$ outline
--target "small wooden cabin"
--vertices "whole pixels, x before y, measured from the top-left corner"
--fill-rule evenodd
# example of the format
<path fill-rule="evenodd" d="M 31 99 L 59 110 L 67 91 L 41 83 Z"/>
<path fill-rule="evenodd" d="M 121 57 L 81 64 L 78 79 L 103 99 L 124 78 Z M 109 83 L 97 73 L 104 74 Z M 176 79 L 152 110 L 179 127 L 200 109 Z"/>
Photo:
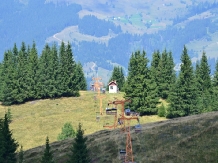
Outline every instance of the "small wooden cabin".
<path fill-rule="evenodd" d="M 118 84 L 116 83 L 116 79 L 115 81 L 112 81 L 108 84 L 109 88 L 109 93 L 118 93 Z"/>

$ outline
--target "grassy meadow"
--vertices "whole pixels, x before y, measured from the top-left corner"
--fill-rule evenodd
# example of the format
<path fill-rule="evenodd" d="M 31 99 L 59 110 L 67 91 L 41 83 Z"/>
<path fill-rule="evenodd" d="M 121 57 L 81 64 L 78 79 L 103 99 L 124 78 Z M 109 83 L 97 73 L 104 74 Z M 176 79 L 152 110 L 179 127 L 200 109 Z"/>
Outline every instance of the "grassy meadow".
<path fill-rule="evenodd" d="M 52 100 L 50 99 L 30 101 L 20 105 L 4 106 L 0 105 L 0 117 L 4 117 L 5 112 L 10 108 L 12 116 L 12 121 L 10 124 L 10 128 L 13 132 L 13 136 L 23 148 L 25 150 L 40 146 L 45 144 L 45 140 L 47 135 L 49 138 L 51 143 L 57 141 L 57 137 L 60 132 L 61 134 L 61 129 L 66 122 L 72 123 L 74 129 L 77 129 L 78 123 L 81 122 L 86 135 L 91 134 L 95 132 L 100 130 L 104 130 L 103 125 L 107 123 L 112 124 L 114 120 L 114 117 L 103 114 L 100 118 L 99 122 L 96 121 L 96 112 L 99 112 L 99 98 L 94 98 L 97 94 L 93 92 L 89 91 L 80 91 L 80 97 L 73 97 L 56 99 Z M 102 107 L 104 111 L 107 106 L 108 101 L 112 101 L 115 97 L 119 99 L 123 99 L 123 93 L 116 94 L 112 94 L 106 93 L 103 99 L 103 103 Z M 165 118 L 161 118 L 157 116 L 144 116 L 140 118 L 140 123 L 143 124 L 151 122 L 160 121 L 165 120 Z M 138 123 L 132 120 L 131 125 Z M 118 109 L 121 110 L 119 105 Z"/>

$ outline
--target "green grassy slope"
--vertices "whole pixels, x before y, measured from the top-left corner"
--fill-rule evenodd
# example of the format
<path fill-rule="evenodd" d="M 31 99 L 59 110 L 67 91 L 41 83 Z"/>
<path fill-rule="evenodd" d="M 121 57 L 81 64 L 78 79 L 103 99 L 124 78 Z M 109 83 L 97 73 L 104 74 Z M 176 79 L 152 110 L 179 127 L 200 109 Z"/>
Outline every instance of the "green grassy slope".
<path fill-rule="evenodd" d="M 98 94 L 90 91 L 80 91 L 81 96 L 79 97 L 62 98 L 53 100 L 48 99 L 42 100 L 31 101 L 21 105 L 14 105 L 7 107 L 0 105 L 0 117 L 4 117 L 4 115 L 8 108 L 12 109 L 11 110 L 12 117 L 12 123 L 10 124 L 10 128 L 13 132 L 14 138 L 18 141 L 20 145 L 23 145 L 23 149 L 25 150 L 39 146 L 44 144 L 47 135 L 49 138 L 50 142 L 56 141 L 59 133 L 61 133 L 61 129 L 66 122 L 71 122 L 73 127 L 75 130 L 79 122 L 81 122 L 85 131 L 85 134 L 90 134 L 103 129 L 103 125 L 106 123 L 112 124 L 114 120 L 113 116 L 106 116 L 105 114 L 101 117 L 100 122 L 96 122 L 96 112 L 100 111 L 99 107 L 100 101 L 97 97 L 95 101 L 93 97 Z M 116 97 L 122 100 L 124 93 L 112 94 L 106 93 L 102 103 L 103 111 L 107 106 L 108 101 L 112 101 Z M 166 119 L 156 116 L 152 116 L 150 117 L 140 117 L 141 124 L 142 123 L 152 122 Z M 138 123 L 133 121 L 132 125 Z"/>
<path fill-rule="evenodd" d="M 218 112 L 212 112 L 199 115 L 196 115 L 164 121 L 152 123 L 142 124 L 142 133 L 135 133 L 133 127 L 131 131 L 134 159 L 138 163 L 179 163 L 183 162 L 190 163 L 203 163 L 207 162 L 216 163 L 218 159 Z M 101 163 L 117 163 L 122 161 L 119 158 L 119 149 L 125 148 L 125 135 L 121 134 L 119 129 L 114 130 L 104 130 L 88 135 L 88 146 L 90 150 L 90 155 L 92 159 L 92 162 Z M 73 141 L 73 139 L 66 140 L 52 143 L 51 148 L 54 153 L 55 162 L 62 163 L 67 161 L 67 154 L 69 154 L 69 149 Z M 37 163 L 41 156 L 45 146 L 41 146 L 36 148 L 25 151 L 24 155 L 26 163 L 32 162 Z"/>

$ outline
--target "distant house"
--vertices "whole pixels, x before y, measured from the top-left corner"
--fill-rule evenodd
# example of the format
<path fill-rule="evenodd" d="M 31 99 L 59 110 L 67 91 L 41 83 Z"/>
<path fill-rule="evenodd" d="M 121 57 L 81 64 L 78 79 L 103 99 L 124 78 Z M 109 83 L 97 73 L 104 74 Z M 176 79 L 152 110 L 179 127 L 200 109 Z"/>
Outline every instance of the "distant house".
<path fill-rule="evenodd" d="M 109 88 L 109 93 L 118 93 L 118 84 L 116 83 L 116 79 L 115 81 L 112 81 L 108 84 Z"/>

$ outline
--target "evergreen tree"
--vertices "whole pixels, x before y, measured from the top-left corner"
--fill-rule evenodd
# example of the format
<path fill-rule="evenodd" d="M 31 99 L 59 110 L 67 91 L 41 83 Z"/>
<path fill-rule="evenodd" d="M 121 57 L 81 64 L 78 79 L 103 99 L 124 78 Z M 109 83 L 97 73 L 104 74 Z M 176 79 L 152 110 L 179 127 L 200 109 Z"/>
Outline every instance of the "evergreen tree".
<path fill-rule="evenodd" d="M 155 82 L 153 82 L 150 71 L 149 70 L 147 66 L 149 60 L 147 59 L 145 51 L 144 50 L 141 54 L 139 50 L 131 56 L 128 69 L 129 73 L 128 74 L 127 80 L 125 83 L 125 97 L 130 98 L 131 98 L 131 102 L 130 106 L 132 110 L 140 112 L 141 115 L 146 114 L 155 114 L 157 113 L 157 109 L 156 104 L 157 104 L 159 99 L 158 99 L 156 90 L 156 86 Z"/>
<path fill-rule="evenodd" d="M 125 83 L 125 79 L 123 71 L 123 68 L 118 66 L 115 66 L 112 72 L 112 76 L 110 78 L 108 83 L 112 81 L 112 80 L 116 81 L 117 84 L 120 91 L 124 90 L 123 89 L 124 83 Z"/>
<path fill-rule="evenodd" d="M 83 137 L 84 133 L 83 129 L 82 131 L 82 126 L 80 122 L 79 125 L 77 132 L 76 137 L 74 140 L 73 145 L 71 149 L 72 155 L 71 153 L 70 158 L 68 162 L 69 163 L 89 163 L 90 161 L 89 155 L 89 151 L 88 151 L 86 143 L 87 139 L 85 136 L 85 138 Z"/>
<path fill-rule="evenodd" d="M 164 99 L 167 99 L 169 95 L 170 90 L 172 86 L 175 82 L 176 77 L 174 69 L 174 64 L 171 52 L 167 52 L 166 49 L 165 49 L 162 54 L 160 63 L 158 67 L 158 72 L 159 70 L 158 77 L 159 75 L 158 81 L 159 87 L 158 85 L 160 97 Z"/>
<path fill-rule="evenodd" d="M 0 101 L 4 100 L 3 99 L 3 81 L 4 77 L 2 73 L 3 64 L 1 62 L 0 65 Z"/>
<path fill-rule="evenodd" d="M 60 140 L 64 140 L 68 138 L 74 138 L 76 134 L 76 132 L 74 130 L 72 125 L 70 124 L 72 123 L 67 122 L 67 124 L 66 122 L 62 128 L 62 132 L 59 134 L 57 139 Z"/>
<path fill-rule="evenodd" d="M 9 128 L 9 124 L 7 116 L 7 114 L 6 113 L 3 122 L 1 124 L 1 129 L 0 133 L 1 137 L 1 142 L 0 153 L 1 151 L 0 158 L 0 162 L 2 161 L 4 163 L 16 163 L 16 152 L 18 145 L 18 144 L 14 138 L 12 138 L 12 133 Z"/>
<path fill-rule="evenodd" d="M 213 89 L 212 96 L 213 94 L 212 99 L 212 103 L 211 101 L 212 106 L 212 110 L 214 111 L 218 111 L 218 106 L 217 108 L 218 104 L 218 99 L 217 101 L 218 97 L 218 61 L 217 59 L 216 64 L 214 75 L 212 82 L 212 91 Z"/>
<path fill-rule="evenodd" d="M 28 54 L 26 50 L 26 46 L 24 42 L 22 42 L 21 49 L 19 50 L 17 67 L 17 80 L 18 90 L 17 94 L 16 99 L 18 103 L 23 103 L 27 98 L 28 100 L 28 82 L 27 78 L 28 72 L 27 62 Z"/>
<path fill-rule="evenodd" d="M 174 69 L 175 65 L 174 61 L 173 60 L 172 53 L 170 52 L 168 53 L 167 64 L 167 75 L 166 79 L 168 83 L 168 88 L 166 92 L 166 94 L 167 98 L 168 98 L 172 88 L 176 81 L 176 73 Z"/>
<path fill-rule="evenodd" d="M 0 163 L 3 163 L 4 159 L 4 157 L 3 157 L 5 150 L 4 143 L 3 139 L 4 141 L 3 132 L 3 125 L 4 127 L 3 123 L 3 119 L 0 119 Z"/>
<path fill-rule="evenodd" d="M 120 79 L 118 80 L 119 82 L 119 87 L 120 91 L 123 91 L 124 89 L 125 81 L 125 77 L 124 72 L 122 67 L 118 68 L 120 69 Z"/>
<path fill-rule="evenodd" d="M 5 105 L 9 105 L 13 104 L 17 100 L 16 95 L 17 97 L 18 89 L 16 87 L 16 83 L 14 82 L 17 82 L 16 77 L 16 71 L 14 63 L 14 59 L 12 51 L 8 50 L 10 51 L 5 52 L 4 57 L 2 68 L 2 87 L 2 103 Z"/>
<path fill-rule="evenodd" d="M 23 155 L 23 146 L 21 145 L 18 155 L 18 161 L 19 163 L 23 163 L 24 156 Z"/>
<path fill-rule="evenodd" d="M 83 70 L 82 66 L 80 62 L 79 61 L 76 65 L 76 72 L 75 72 L 77 75 L 76 79 L 79 81 L 77 81 L 79 89 L 80 90 L 87 90 L 87 85 L 85 76 Z"/>
<path fill-rule="evenodd" d="M 37 94 L 38 92 L 38 98 L 47 98 L 49 97 L 50 79 L 50 72 L 48 71 L 49 63 L 50 58 L 49 58 L 51 51 L 51 50 L 48 44 L 46 44 L 39 59 L 39 73 L 40 75 L 38 81 L 39 81 L 38 84 L 38 89 Z"/>
<path fill-rule="evenodd" d="M 66 47 L 66 54 L 67 58 L 66 56 L 67 62 L 67 72 L 69 76 L 69 81 L 68 79 L 67 86 L 68 86 L 67 89 L 66 95 L 69 96 L 79 96 L 79 88 L 78 83 L 79 85 L 79 80 L 77 78 L 76 67 L 77 69 L 76 63 L 74 59 L 72 49 L 70 44 L 69 41 Z"/>
<path fill-rule="evenodd" d="M 167 113 L 166 113 L 168 118 L 172 118 L 176 117 L 187 116 L 193 114 L 199 113 L 199 111 L 197 108 L 197 92 L 195 83 L 196 81 L 194 76 L 192 64 L 189 56 L 188 55 L 187 48 L 184 46 L 183 52 L 181 58 L 181 71 L 180 69 L 179 77 L 174 86 L 170 95 L 170 105 L 167 109 Z"/>
<path fill-rule="evenodd" d="M 41 160 L 41 163 L 54 163 L 53 158 L 53 153 L 52 155 L 49 143 L 49 139 L 47 135 L 46 142 L 46 147 L 44 151 L 44 153 Z"/>
<path fill-rule="evenodd" d="M 207 59 L 206 54 L 207 53 L 203 52 L 202 57 L 199 65 L 197 62 L 196 67 L 196 76 L 198 88 L 198 96 L 199 102 L 198 106 L 201 111 L 202 112 L 211 111 L 212 89 L 212 84 L 210 74 L 210 67 L 209 67 Z"/>
<path fill-rule="evenodd" d="M 36 49 L 36 45 L 34 41 L 33 44 L 30 50 L 29 49 L 29 54 L 27 66 L 28 68 L 27 77 L 28 93 L 28 99 L 30 100 L 37 99 L 37 95 L 38 87 L 37 89 L 39 75 L 38 72 L 39 67 L 38 66 L 38 53 Z"/>
<path fill-rule="evenodd" d="M 71 96 L 79 96 L 79 90 L 78 83 L 78 79 L 76 79 L 77 76 L 75 70 L 76 72 L 76 64 L 74 60 L 72 51 L 70 43 L 68 42 L 67 46 L 65 47 L 64 43 L 62 41 L 60 48 L 60 67 L 61 75 L 60 79 L 61 83 L 60 86 L 60 90 L 62 94 L 62 96 L 68 97 Z"/>
<path fill-rule="evenodd" d="M 160 75 L 161 71 L 160 71 L 159 67 L 161 60 L 160 52 L 158 50 L 157 52 L 155 51 L 152 56 L 151 66 L 150 68 L 151 76 L 156 84 L 157 86 L 157 93 L 160 98 L 160 91 L 159 91 L 160 89 L 159 88 L 161 79 L 160 81 Z"/>
<path fill-rule="evenodd" d="M 60 95 L 60 94 L 58 90 L 58 86 L 60 83 L 59 78 L 60 80 L 59 67 L 58 53 L 56 44 L 53 44 L 52 48 L 51 49 L 51 53 L 48 54 L 50 54 L 49 59 L 49 63 L 48 70 L 50 78 L 49 81 L 49 94 L 48 94 L 50 98 L 59 97 Z"/>

